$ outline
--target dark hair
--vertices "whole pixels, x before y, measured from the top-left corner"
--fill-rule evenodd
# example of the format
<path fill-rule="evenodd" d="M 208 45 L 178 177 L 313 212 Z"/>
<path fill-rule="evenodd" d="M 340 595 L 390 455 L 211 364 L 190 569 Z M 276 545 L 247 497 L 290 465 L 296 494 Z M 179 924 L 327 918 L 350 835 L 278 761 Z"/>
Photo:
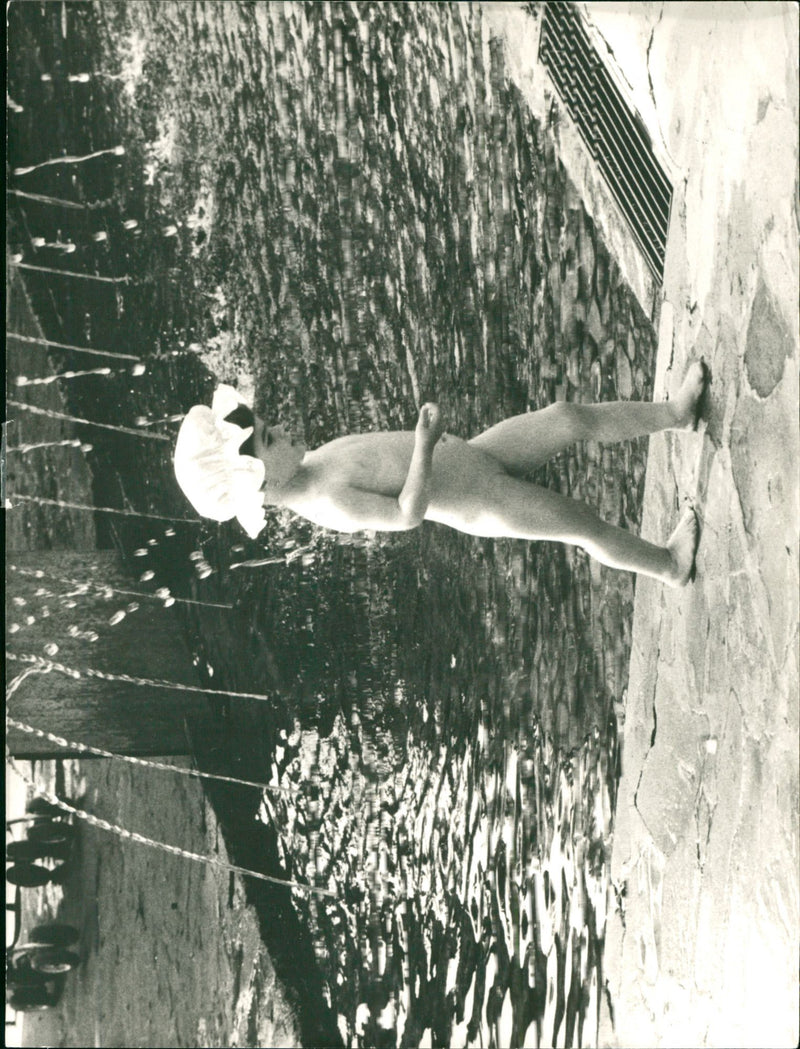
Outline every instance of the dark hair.
<path fill-rule="evenodd" d="M 225 421 L 232 423 L 244 429 L 255 426 L 255 417 L 253 412 L 247 405 L 241 404 L 225 417 Z M 254 438 L 252 433 L 242 444 L 239 450 L 241 454 L 256 457 Z"/>

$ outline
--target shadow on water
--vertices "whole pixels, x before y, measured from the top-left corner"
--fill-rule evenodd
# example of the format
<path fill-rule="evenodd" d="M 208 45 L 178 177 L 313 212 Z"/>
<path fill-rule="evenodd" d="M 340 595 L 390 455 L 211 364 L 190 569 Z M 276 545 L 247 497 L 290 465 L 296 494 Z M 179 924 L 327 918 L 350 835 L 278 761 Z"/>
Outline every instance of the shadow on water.
<path fill-rule="evenodd" d="M 34 304 L 50 339 L 135 352 L 148 361 L 145 376 L 120 372 L 67 385 L 75 414 L 131 426 L 167 418 L 210 396 L 215 380 L 255 375 L 256 407 L 301 429 L 311 447 L 346 431 L 410 426 L 423 399 L 439 400 L 450 430 L 468 437 L 498 419 L 563 398 L 584 401 L 650 397 L 654 337 L 554 155 L 551 135 L 530 117 L 476 9 L 423 4 L 66 4 L 13 6 L 9 92 L 19 107 L 9 132 L 9 150 L 25 164 L 125 143 L 126 155 L 49 168 L 13 180 L 9 224 L 12 251 L 64 268 L 56 243 L 75 243 L 68 268 L 132 278 L 111 288 L 26 273 Z M 222 688 L 267 693 L 270 703 L 228 700 L 214 709 L 225 730 L 224 751 L 194 740 L 205 768 L 268 780 L 278 789 L 260 796 L 230 787 L 210 789 L 235 861 L 335 889 L 335 903 L 251 885 L 277 969 L 296 989 L 306 1045 L 340 1037 L 367 1045 L 463 1044 L 481 1037 L 487 1044 L 592 1043 L 603 990 L 602 957 L 617 761 L 615 705 L 627 682 L 633 579 L 600 568 L 569 547 L 474 539 L 431 526 L 398 536 L 332 536 L 273 511 L 265 535 L 249 543 L 233 525 L 158 525 L 128 517 L 102 520 L 102 539 L 176 595 L 235 603 L 234 611 L 196 608 L 184 620 L 201 676 Z M 97 504 L 193 517 L 171 476 L 168 444 L 104 432 L 90 455 Z M 607 519 L 638 530 L 647 446 L 577 447 L 541 471 L 538 480 L 594 503 Z"/>

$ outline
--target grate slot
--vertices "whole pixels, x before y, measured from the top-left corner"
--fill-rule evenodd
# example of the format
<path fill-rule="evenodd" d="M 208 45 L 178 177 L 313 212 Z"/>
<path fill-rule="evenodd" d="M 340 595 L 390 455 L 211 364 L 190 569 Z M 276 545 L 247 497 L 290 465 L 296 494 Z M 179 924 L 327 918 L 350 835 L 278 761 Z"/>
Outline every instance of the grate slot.
<path fill-rule="evenodd" d="M 651 271 L 658 281 L 662 281 L 673 188 L 653 152 L 651 139 L 640 117 L 628 105 L 594 47 L 573 3 L 552 0 L 546 4 L 540 40 L 539 58 L 547 66 L 555 86 L 626 219 Z"/>
<path fill-rule="evenodd" d="M 666 177 L 657 165 L 642 168 L 641 159 L 652 156 L 652 148 L 649 136 L 631 111 L 626 106 L 617 88 L 598 59 L 582 25 L 578 21 L 576 16 L 573 26 L 579 31 L 582 50 L 580 57 L 586 64 L 589 70 L 589 90 L 598 106 L 598 117 L 587 114 L 587 119 L 599 129 L 599 116 L 608 136 L 618 135 L 618 142 L 628 170 L 634 171 L 647 179 L 648 203 L 653 205 L 648 210 L 669 208 L 671 188 Z M 635 139 L 632 131 L 637 133 Z"/>
<path fill-rule="evenodd" d="M 668 210 L 671 193 L 667 182 L 666 191 L 663 182 L 641 165 L 641 152 L 645 147 L 631 140 L 624 123 L 624 118 L 630 119 L 628 114 L 621 114 L 606 94 L 602 82 L 596 85 L 590 81 L 587 90 L 591 92 L 595 106 L 593 112 L 584 114 L 587 126 L 583 134 L 598 160 L 605 155 L 609 163 L 617 165 L 622 179 L 626 180 L 626 190 L 634 194 L 632 204 L 637 207 L 636 189 L 640 186 L 644 189 L 641 205 L 638 209 L 652 221 L 657 221 L 664 208 Z M 617 156 L 612 152 L 604 154 L 602 147 L 604 141 L 615 136 L 617 141 Z M 567 97 L 568 103 L 574 108 L 580 103 L 573 94 L 573 98 Z M 597 76 L 595 70 L 592 80 Z"/>
<path fill-rule="evenodd" d="M 664 195 L 663 188 L 642 163 L 641 157 L 643 146 L 632 141 L 624 122 L 613 112 L 601 81 L 595 91 L 592 83 L 583 90 L 591 93 L 594 108 L 591 116 L 579 108 L 583 100 L 575 89 L 577 81 L 572 70 L 562 67 L 563 85 L 567 103 L 574 115 L 583 116 L 590 129 L 580 128 L 598 161 L 611 168 L 619 188 L 629 195 L 628 206 L 635 212 L 640 223 L 659 239 L 661 251 L 665 246 L 666 231 L 658 229 L 664 209 L 669 209 L 669 197 Z M 609 148 L 607 142 L 615 140 L 616 149 Z M 550 46 L 548 53 L 555 58 L 554 50 Z M 630 113 L 624 113 L 625 120 L 630 121 Z"/>
<path fill-rule="evenodd" d="M 610 106 L 612 111 L 608 111 L 609 117 L 622 121 L 620 129 L 629 142 L 636 148 L 651 152 L 653 148 L 649 134 L 637 115 L 629 109 L 613 79 L 611 78 L 593 46 L 576 10 L 570 5 L 554 4 L 552 14 L 556 20 L 560 20 L 563 28 L 572 31 L 575 35 L 575 40 L 570 40 L 568 47 L 569 54 L 574 59 L 579 54 L 590 70 L 593 87 L 604 91 L 604 99 Z M 656 164 L 653 169 L 666 198 L 671 194 L 671 188 L 669 182 L 662 170 Z M 634 141 L 631 132 L 635 132 L 638 142 Z"/>

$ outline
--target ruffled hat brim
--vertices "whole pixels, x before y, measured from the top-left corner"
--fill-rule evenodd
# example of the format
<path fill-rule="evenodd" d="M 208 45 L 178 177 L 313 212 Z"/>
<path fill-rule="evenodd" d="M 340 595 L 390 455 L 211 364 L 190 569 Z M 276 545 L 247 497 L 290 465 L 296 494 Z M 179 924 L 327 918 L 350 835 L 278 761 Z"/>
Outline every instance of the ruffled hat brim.
<path fill-rule="evenodd" d="M 249 536 L 254 539 L 265 526 L 262 488 L 266 474 L 262 460 L 239 453 L 240 445 L 253 433 L 252 427 L 242 428 L 224 419 L 242 402 L 232 387 L 222 385 L 216 390 L 211 408 L 197 404 L 186 415 L 179 431 L 173 460 L 176 478 L 183 492 L 201 516 L 220 522 L 236 517 Z"/>

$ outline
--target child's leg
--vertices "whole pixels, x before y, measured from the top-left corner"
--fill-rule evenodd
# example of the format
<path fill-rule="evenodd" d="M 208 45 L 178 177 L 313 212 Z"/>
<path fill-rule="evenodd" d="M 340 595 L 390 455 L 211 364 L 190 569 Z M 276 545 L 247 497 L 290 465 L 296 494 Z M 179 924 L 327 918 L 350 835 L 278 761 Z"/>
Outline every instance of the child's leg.
<path fill-rule="evenodd" d="M 657 546 L 638 537 L 624 529 L 606 523 L 586 504 L 534 484 L 498 473 L 480 497 L 472 499 L 468 520 L 464 520 L 464 530 L 485 536 L 558 541 L 582 547 L 594 558 L 611 567 L 647 575 L 672 586 L 682 586 L 689 580 L 700 535 L 694 510 L 686 513 L 665 547 Z"/>
<path fill-rule="evenodd" d="M 682 428 L 695 425 L 698 405 L 705 386 L 707 372 L 702 362 L 696 362 L 689 369 L 679 392 L 673 400 L 659 403 L 620 401 L 597 404 L 578 404 L 559 402 L 539 411 L 515 416 L 494 426 L 469 442 L 494 457 L 512 474 L 524 474 L 536 468 L 575 442 L 590 439 L 607 443 L 628 440 L 669 428 Z"/>

